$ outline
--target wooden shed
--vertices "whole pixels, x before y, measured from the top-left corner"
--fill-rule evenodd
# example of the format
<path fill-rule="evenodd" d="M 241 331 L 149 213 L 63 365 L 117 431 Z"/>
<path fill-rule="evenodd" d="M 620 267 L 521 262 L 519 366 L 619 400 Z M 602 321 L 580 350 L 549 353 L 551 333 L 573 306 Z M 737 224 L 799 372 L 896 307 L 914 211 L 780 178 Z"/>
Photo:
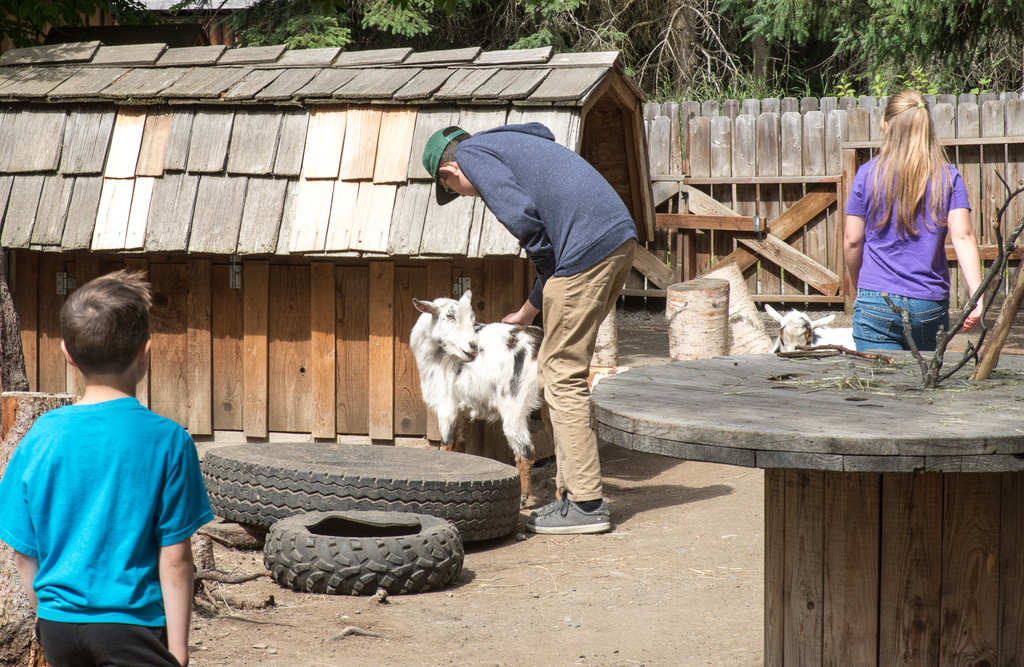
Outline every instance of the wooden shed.
<path fill-rule="evenodd" d="M 521 305 L 533 281 L 532 269 L 513 238 L 477 199 L 466 198 L 440 208 L 419 157 L 429 134 L 453 123 L 473 132 L 508 123 L 539 121 L 551 128 L 559 142 L 579 152 L 607 177 L 632 211 L 643 240 L 652 236 L 653 214 L 642 117 L 642 93 L 627 79 L 617 53 L 554 54 L 550 49 L 492 52 L 469 49 L 417 53 L 407 49 L 361 52 L 322 49 L 289 51 L 282 46 L 229 50 L 222 46 L 170 48 L 163 44 L 111 46 L 90 42 L 12 50 L 0 56 L 0 243 L 8 253 L 10 280 L 21 322 L 31 390 L 74 393 L 79 381 L 59 352 L 59 310 L 68 291 L 97 275 L 125 266 L 147 270 L 155 290 L 152 367 L 139 397 L 155 411 L 181 422 L 198 438 L 231 431 L 258 439 L 285 432 L 319 439 L 362 434 L 378 440 L 437 434 L 419 394 L 417 372 L 406 341 L 416 315 L 410 298 L 434 298 L 472 287 L 478 319 L 491 322 Z"/>

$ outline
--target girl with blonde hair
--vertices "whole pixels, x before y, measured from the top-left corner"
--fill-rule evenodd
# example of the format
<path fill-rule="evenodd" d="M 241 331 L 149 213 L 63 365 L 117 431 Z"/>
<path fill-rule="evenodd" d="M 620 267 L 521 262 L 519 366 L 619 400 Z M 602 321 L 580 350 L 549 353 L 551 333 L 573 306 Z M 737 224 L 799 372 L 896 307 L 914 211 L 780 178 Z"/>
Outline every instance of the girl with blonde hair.
<path fill-rule="evenodd" d="M 970 217 L 970 205 L 961 175 L 946 159 L 944 149 L 939 145 L 926 102 L 918 91 L 905 90 L 889 98 L 882 118 L 883 142 L 878 155 L 859 168 L 850 190 L 845 214 L 844 247 L 845 261 L 858 294 L 854 305 L 853 334 L 858 349 L 909 349 L 900 316 L 884 301 L 883 293 L 910 314 L 913 340 L 920 351 L 935 350 L 938 329 L 948 329 L 950 280 L 944 244 L 948 233 L 969 291 L 973 292 L 982 281 L 978 248 Z M 963 330 L 971 330 L 981 316 L 980 303 L 967 318 Z"/>

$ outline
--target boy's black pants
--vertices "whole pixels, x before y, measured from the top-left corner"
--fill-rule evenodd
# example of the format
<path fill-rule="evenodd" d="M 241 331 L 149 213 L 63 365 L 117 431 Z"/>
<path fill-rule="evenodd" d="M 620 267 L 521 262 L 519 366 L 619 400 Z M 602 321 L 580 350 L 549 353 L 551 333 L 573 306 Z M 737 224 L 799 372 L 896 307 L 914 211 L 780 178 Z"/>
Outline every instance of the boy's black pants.
<path fill-rule="evenodd" d="M 181 667 L 166 647 L 166 628 L 112 623 L 66 623 L 37 619 L 37 632 L 48 663 L 54 667 Z"/>

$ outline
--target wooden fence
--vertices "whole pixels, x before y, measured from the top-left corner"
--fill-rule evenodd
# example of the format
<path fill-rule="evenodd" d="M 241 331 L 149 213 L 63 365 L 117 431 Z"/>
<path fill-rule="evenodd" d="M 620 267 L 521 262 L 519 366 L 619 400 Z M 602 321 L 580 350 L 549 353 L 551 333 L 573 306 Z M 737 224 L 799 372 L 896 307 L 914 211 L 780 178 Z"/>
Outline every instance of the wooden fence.
<path fill-rule="evenodd" d="M 668 266 L 675 280 L 688 280 L 723 262 L 737 261 L 744 270 L 752 293 L 757 301 L 804 303 L 852 303 L 851 289 L 844 283 L 845 269 L 842 253 L 842 212 L 852 175 L 879 145 L 881 114 L 887 99 L 865 98 L 795 98 L 715 102 L 649 103 L 645 110 L 653 188 L 659 208 L 657 239 L 647 247 Z M 1007 196 L 1000 175 L 1012 188 L 1024 184 L 1024 100 L 1015 93 L 928 97 L 930 111 L 949 158 L 963 176 L 973 208 L 972 217 L 985 265 L 997 257 L 996 212 Z M 1024 197 L 1017 197 L 1003 218 L 1001 230 L 1004 236 L 1024 217 Z M 953 305 L 965 298 L 951 246 L 947 248 L 954 285 Z M 630 294 L 660 294 L 661 285 L 630 283 Z"/>

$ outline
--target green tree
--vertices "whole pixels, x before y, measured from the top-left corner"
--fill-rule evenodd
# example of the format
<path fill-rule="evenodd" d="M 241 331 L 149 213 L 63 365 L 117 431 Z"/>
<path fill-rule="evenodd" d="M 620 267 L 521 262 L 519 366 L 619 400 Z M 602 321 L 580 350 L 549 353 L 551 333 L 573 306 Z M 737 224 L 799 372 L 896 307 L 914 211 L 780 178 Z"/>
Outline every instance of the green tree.
<path fill-rule="evenodd" d="M 864 92 L 888 92 L 913 80 L 919 85 L 923 82 L 949 90 L 969 88 L 986 79 L 999 89 L 1012 90 L 1020 85 L 1024 39 L 1024 4 L 1016 0 L 833 0 L 825 3 L 814 0 L 722 0 L 722 9 L 743 23 L 746 38 L 763 37 L 784 60 L 781 75 L 810 70 L 852 75 L 864 82 Z M 922 68 L 915 76 L 911 73 L 915 67 Z"/>

